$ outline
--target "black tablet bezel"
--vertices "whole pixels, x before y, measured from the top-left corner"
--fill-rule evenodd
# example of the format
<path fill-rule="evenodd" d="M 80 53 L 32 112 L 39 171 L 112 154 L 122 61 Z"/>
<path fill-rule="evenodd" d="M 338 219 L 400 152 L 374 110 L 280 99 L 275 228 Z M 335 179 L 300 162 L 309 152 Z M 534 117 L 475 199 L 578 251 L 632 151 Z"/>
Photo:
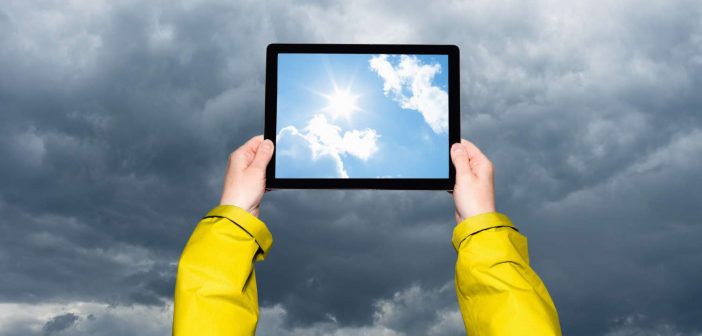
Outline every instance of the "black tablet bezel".
<path fill-rule="evenodd" d="M 277 108 L 277 85 L 278 53 L 376 54 L 421 54 L 448 55 L 449 72 L 448 77 L 449 107 L 449 126 L 448 130 L 449 142 L 448 152 L 452 143 L 460 142 L 460 114 L 459 99 L 460 95 L 459 84 L 460 69 L 459 64 L 459 48 L 454 45 L 407 45 L 371 44 L 269 44 L 267 48 L 266 62 L 265 117 L 264 138 L 271 139 L 275 144 L 277 132 L 276 118 Z M 399 178 L 395 179 L 371 178 L 275 178 L 275 164 L 276 158 L 275 153 L 267 168 L 266 175 L 266 189 L 380 189 L 403 190 L 452 190 L 455 182 L 455 169 L 448 157 L 449 178 Z"/>

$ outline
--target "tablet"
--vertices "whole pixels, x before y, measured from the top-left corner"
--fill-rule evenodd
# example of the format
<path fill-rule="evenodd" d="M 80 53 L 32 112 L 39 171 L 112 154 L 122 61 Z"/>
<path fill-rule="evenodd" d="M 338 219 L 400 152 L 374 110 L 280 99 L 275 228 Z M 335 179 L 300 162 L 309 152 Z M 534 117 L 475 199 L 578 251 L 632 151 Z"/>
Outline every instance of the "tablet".
<path fill-rule="evenodd" d="M 275 142 L 275 151 L 266 173 L 266 189 L 393 189 L 416 190 L 452 190 L 456 175 L 449 155 L 450 145 L 460 141 L 459 100 L 459 48 L 452 45 L 379 45 L 357 44 L 270 44 L 267 49 L 265 101 L 265 124 L 264 137 Z"/>

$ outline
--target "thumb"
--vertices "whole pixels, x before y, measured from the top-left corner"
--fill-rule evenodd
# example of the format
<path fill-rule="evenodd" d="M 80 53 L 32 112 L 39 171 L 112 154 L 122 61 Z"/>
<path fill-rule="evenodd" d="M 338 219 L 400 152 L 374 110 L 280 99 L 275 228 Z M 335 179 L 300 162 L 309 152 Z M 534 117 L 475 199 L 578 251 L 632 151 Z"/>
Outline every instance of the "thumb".
<path fill-rule="evenodd" d="M 267 139 L 262 141 L 259 146 L 256 152 L 254 159 L 249 167 L 256 169 L 261 169 L 259 170 L 265 171 L 267 166 L 271 159 L 274 151 L 274 146 L 271 140 Z"/>
<path fill-rule="evenodd" d="M 469 164 L 469 158 L 468 153 L 464 147 L 459 143 L 454 143 L 451 148 L 451 159 L 453 164 L 456 169 L 456 178 L 457 182 L 469 176 L 473 176 L 473 173 Z"/>

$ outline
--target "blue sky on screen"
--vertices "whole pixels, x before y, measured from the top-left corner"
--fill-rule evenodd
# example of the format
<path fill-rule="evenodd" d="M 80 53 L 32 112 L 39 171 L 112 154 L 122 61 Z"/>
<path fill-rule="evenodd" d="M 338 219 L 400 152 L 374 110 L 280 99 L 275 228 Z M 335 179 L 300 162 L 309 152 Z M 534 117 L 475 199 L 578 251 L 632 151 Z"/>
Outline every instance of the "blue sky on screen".
<path fill-rule="evenodd" d="M 276 158 L 276 178 L 448 178 L 448 55 L 381 55 L 359 54 L 278 54 L 278 78 Z"/>

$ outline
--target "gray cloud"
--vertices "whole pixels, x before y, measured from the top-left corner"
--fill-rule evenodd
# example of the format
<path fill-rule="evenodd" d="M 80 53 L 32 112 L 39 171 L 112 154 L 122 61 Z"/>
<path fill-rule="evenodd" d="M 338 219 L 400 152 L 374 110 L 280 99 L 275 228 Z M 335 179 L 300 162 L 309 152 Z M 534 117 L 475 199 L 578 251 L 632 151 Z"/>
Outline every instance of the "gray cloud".
<path fill-rule="evenodd" d="M 79 318 L 78 316 L 72 313 L 68 313 L 56 316 L 44 324 L 43 328 L 43 332 L 47 335 L 51 335 L 56 333 L 61 332 L 71 327 L 76 323 Z"/>
<path fill-rule="evenodd" d="M 263 132 L 264 48 L 270 42 L 449 43 L 461 47 L 462 135 L 480 145 L 496 164 L 498 209 L 510 215 L 530 240 L 532 263 L 553 294 L 566 335 L 693 334 L 700 332 L 700 229 L 702 128 L 702 15 L 699 0 L 652 3 L 460 2 L 428 5 L 418 1 L 315 3 L 202 1 L 174 5 L 163 2 L 89 2 L 7 3 L 0 11 L 0 199 L 0 311 L 1 335 L 38 333 L 68 316 L 78 317 L 60 333 L 87 334 L 166 333 L 169 323 L 153 322 L 143 316 L 168 318 L 177 258 L 199 217 L 216 203 L 227 153 L 251 136 Z M 380 191 L 276 191 L 266 195 L 261 214 L 277 240 L 269 258 L 258 266 L 263 329 L 283 335 L 318 334 L 456 334 L 456 306 L 450 286 L 455 256 L 449 242 L 453 224 L 451 199 L 447 193 Z M 54 317 L 42 320 L 21 315 L 13 304 Z M 69 312 L 50 302 L 73 306 Z"/>
<path fill-rule="evenodd" d="M 279 335 L 283 336 L 306 335 L 335 335 L 339 336 L 362 335 L 465 335 L 463 324 L 455 299 L 453 281 L 432 290 L 427 290 L 418 285 L 413 285 L 401 291 L 393 293 L 391 297 L 379 299 L 372 304 L 372 322 L 359 326 L 342 326 L 334 315 L 326 314 L 326 319 L 305 326 L 285 327 L 289 312 L 279 304 L 262 310 L 260 326 L 257 332 L 264 335 Z"/>
<path fill-rule="evenodd" d="M 55 335 L 64 336 L 101 335 L 99 336 L 134 334 L 153 336 L 166 334 L 170 333 L 172 310 L 172 303 L 163 306 L 143 305 L 138 304 L 109 306 L 105 304 L 80 301 L 75 301 L 68 303 L 46 303 L 34 304 L 22 303 L 0 304 L 0 311 L 4 315 L 0 320 L 0 335 Z"/>

